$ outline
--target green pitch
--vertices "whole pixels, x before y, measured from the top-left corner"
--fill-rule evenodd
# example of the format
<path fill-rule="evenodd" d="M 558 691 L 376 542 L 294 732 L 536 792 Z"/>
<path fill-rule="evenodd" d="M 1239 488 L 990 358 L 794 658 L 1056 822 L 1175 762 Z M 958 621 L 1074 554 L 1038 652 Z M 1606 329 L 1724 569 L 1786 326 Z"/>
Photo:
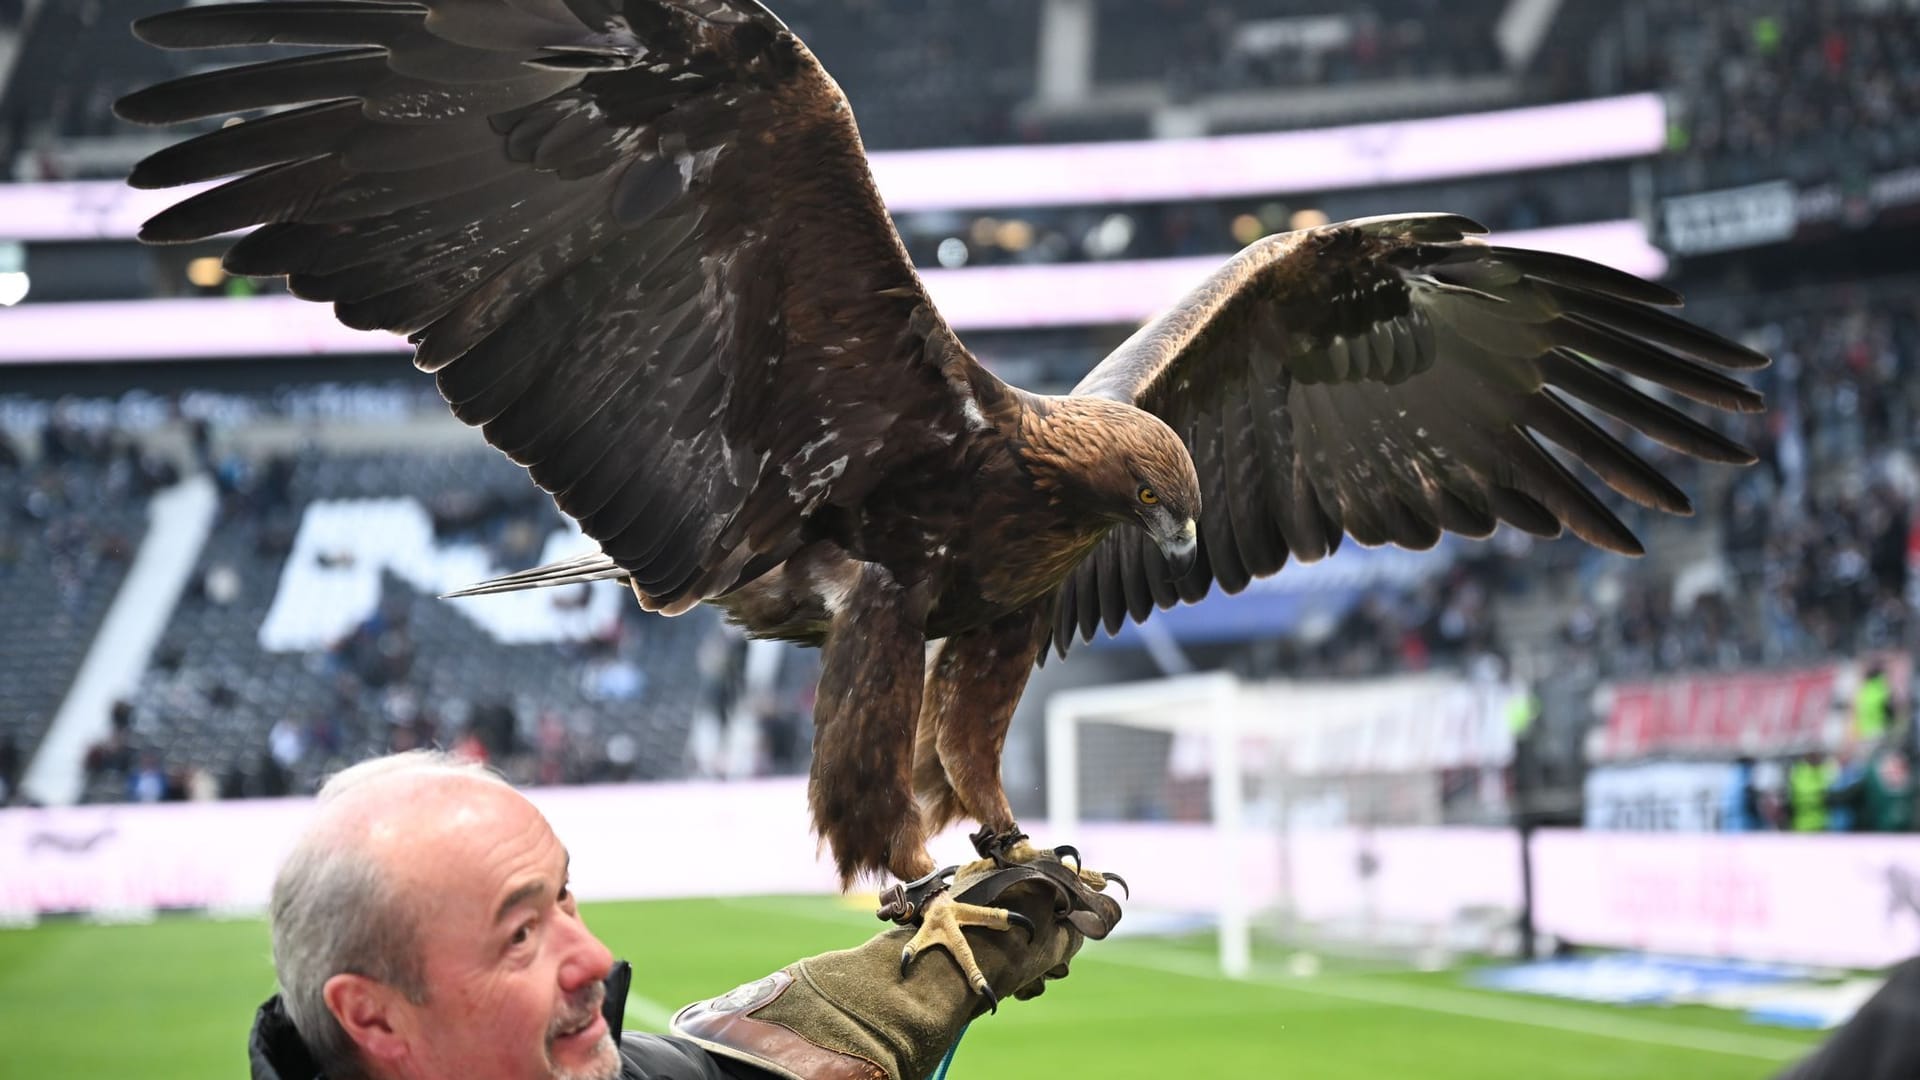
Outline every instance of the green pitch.
<path fill-rule="evenodd" d="M 1042 1077 L 1147 1078 L 1234 1076 L 1438 1080 L 1682 1077 L 1698 1080 L 1768 1078 L 1818 1037 L 1751 1027 L 1733 1017 L 1704 1009 L 1627 1009 L 1567 1004 L 1468 989 L 1452 974 L 1337 972 L 1303 980 L 1264 970 L 1244 984 L 1214 975 L 1206 944 L 1123 939 L 1090 945 L 1070 979 L 1031 1003 L 1014 1002 L 974 1026 L 956 1057 L 953 1080 Z M 242 1080 L 246 1075 L 244 1042 L 252 1010 L 272 989 L 267 936 L 262 922 L 171 918 L 138 927 L 60 923 L 0 935 L 0 1075 L 75 1080 Z M 804 954 L 851 945 L 879 927 L 872 917 L 839 902 L 815 898 L 591 905 L 586 916 L 599 935 L 637 968 L 628 1026 L 658 1031 L 678 1004 L 724 991 Z"/>

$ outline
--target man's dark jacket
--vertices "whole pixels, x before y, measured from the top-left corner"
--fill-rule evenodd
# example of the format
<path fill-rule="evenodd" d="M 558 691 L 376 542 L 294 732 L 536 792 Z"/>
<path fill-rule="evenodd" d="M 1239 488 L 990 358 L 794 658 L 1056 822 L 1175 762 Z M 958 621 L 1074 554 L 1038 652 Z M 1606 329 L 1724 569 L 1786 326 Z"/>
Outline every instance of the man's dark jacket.
<path fill-rule="evenodd" d="M 1913 1080 L 1920 1077 L 1920 959 L 1910 959 L 1894 969 L 1884 987 L 1850 1020 L 1809 1057 L 1781 1074 L 1776 1080 Z"/>
<path fill-rule="evenodd" d="M 675 1037 L 638 1033 L 622 1034 L 622 1023 L 631 970 L 623 961 L 608 979 L 604 1015 L 621 1052 L 623 1080 L 772 1080 L 769 1073 L 713 1054 L 689 1041 Z M 250 1037 L 249 1052 L 252 1080 L 324 1080 L 310 1052 L 284 1010 L 277 994 L 259 1008 Z"/>

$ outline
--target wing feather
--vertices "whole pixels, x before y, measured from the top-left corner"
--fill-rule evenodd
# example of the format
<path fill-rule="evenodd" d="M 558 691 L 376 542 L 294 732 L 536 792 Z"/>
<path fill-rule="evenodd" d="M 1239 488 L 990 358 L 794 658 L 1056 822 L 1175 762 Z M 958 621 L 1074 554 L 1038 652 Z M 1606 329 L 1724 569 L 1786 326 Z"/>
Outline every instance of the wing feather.
<path fill-rule="evenodd" d="M 159 213 L 141 234 L 151 242 L 188 242 L 253 228 L 226 256 L 234 273 L 286 277 L 294 294 L 331 304 L 346 325 L 407 334 L 457 417 L 483 431 L 602 546 L 601 560 L 509 579 L 529 585 L 609 573 L 605 560 L 638 585 L 648 606 L 673 613 L 725 593 L 787 558 L 821 508 L 857 509 L 898 461 L 921 459 L 942 445 L 930 419 L 964 428 L 953 378 L 992 387 L 931 306 L 880 201 L 842 94 L 785 26 L 754 0 L 290 0 L 198 5 L 138 21 L 141 38 L 166 49 L 299 44 L 323 51 L 211 70 L 138 91 L 117 103 L 122 117 L 152 125 L 279 109 L 168 147 L 136 167 L 132 182 L 148 188 L 230 178 Z M 1130 610 L 1118 575 L 1109 582 L 1119 610 Z"/>
<path fill-rule="evenodd" d="M 1207 414 L 1199 418 L 1193 426 L 1190 446 L 1201 481 L 1202 511 L 1198 522 L 1202 536 L 1232 537 L 1231 507 L 1227 486 L 1227 468 L 1223 445 L 1226 434 L 1217 414 Z M 1221 543 L 1208 548 L 1213 554 L 1214 577 L 1229 594 L 1241 592 L 1252 579 L 1241 560 L 1239 549 L 1231 543 Z"/>
<path fill-rule="evenodd" d="M 1143 546 L 1138 544 L 1118 544 L 1116 564 L 1121 585 L 1125 594 L 1126 613 L 1137 622 L 1143 620 L 1153 611 L 1155 604 L 1155 594 L 1148 581 L 1143 563 Z M 1119 628 L 1116 620 L 1114 631 Z M 1162 568 L 1161 575 L 1167 572 Z"/>
<path fill-rule="evenodd" d="M 1365 544 L 1430 549 L 1446 531 L 1484 538 L 1501 522 L 1540 537 L 1572 533 L 1606 550 L 1638 555 L 1641 542 L 1593 487 L 1568 467 L 1575 462 L 1613 492 L 1650 509 L 1684 515 L 1693 509 L 1685 493 L 1609 430 L 1617 422 L 1691 457 L 1740 465 L 1754 460 L 1736 441 L 1650 395 L 1626 376 L 1719 411 L 1750 414 L 1764 407 L 1760 395 L 1731 375 L 1764 366 L 1766 357 L 1670 314 L 1681 298 L 1662 286 L 1572 256 L 1500 247 L 1477 239 L 1477 224 L 1450 214 L 1368 219 L 1273 237 L 1247 248 L 1163 317 L 1146 326 L 1085 378 L 1075 392 L 1126 401 L 1162 417 L 1187 443 L 1201 481 L 1200 568 L 1173 584 L 1156 549 L 1138 530 L 1115 530 L 1091 553 L 1056 599 L 1055 648 L 1140 613 L 1143 596 L 1160 609 L 1204 596 L 1212 581 L 1233 593 L 1292 558 L 1311 561 L 1336 551 L 1344 535 Z"/>
<path fill-rule="evenodd" d="M 1278 532 L 1269 503 L 1268 487 L 1256 445 L 1259 439 L 1252 395 L 1245 391 L 1227 396 L 1222 403 L 1221 461 L 1230 527 L 1245 570 L 1255 578 L 1277 572 L 1288 556 L 1284 539 Z"/>
<path fill-rule="evenodd" d="M 1720 433 L 1673 408 L 1639 393 L 1622 379 L 1585 359 L 1562 350 L 1554 350 L 1541 359 L 1547 382 L 1632 427 L 1670 449 L 1716 463 L 1748 466 L 1756 461 L 1752 452 Z"/>
<path fill-rule="evenodd" d="M 348 138 L 362 123 L 359 103 L 349 100 L 311 105 L 224 127 L 158 152 L 141 161 L 129 176 L 128 185 L 141 189 L 155 189 L 200 182 L 300 160 L 315 155 L 315 147 L 331 147 Z"/>

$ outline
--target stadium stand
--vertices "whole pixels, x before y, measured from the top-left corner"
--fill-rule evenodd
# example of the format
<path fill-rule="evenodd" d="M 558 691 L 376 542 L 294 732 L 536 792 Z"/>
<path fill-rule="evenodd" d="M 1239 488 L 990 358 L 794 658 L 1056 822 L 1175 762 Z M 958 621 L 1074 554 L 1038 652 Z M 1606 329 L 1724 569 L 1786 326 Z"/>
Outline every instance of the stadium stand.
<path fill-rule="evenodd" d="M 1348 84 L 1395 78 L 1486 73 L 1501 66 L 1492 26 L 1506 5 L 1503 0 L 1470 0 L 1464 4 L 1421 0 L 1360 4 L 1274 0 L 1226 5 L 1178 0 L 1103 0 L 1095 49 L 1097 74 L 1101 81 L 1166 80 L 1192 92 Z"/>
<path fill-rule="evenodd" d="M 304 511 L 321 500 L 414 498 L 428 507 L 442 538 L 477 538 L 512 559 L 559 522 L 556 514 L 518 469 L 490 451 L 479 451 L 271 456 L 253 462 L 230 454 L 215 463 L 223 494 L 221 518 L 151 666 L 129 701 L 125 748 L 114 742 L 93 763 L 88 799 L 185 797 L 198 774 L 227 795 L 270 795 L 309 790 L 323 774 L 369 753 L 437 742 L 465 746 L 522 779 L 566 782 L 682 775 L 688 732 L 707 692 L 695 653 L 718 622 L 705 612 L 675 622 L 644 615 L 629 603 L 611 631 L 588 642 L 504 645 L 450 606 L 387 574 L 378 606 L 341 639 L 315 650 L 270 651 L 259 640 Z"/>
<path fill-rule="evenodd" d="M 780 6 L 780 15 L 813 49 L 858 107 L 864 142 L 875 148 L 906 149 L 1022 141 L 1011 123 L 1015 108 L 1034 94 L 1040 5 L 1022 0 L 800 0 Z M 888 48 L 874 49 L 879 40 L 890 43 Z"/>
<path fill-rule="evenodd" d="M 0 579 L 5 581 L 9 601 L 0 607 L 0 650 L 7 658 L 7 676 L 0 679 L 0 737 L 13 746 L 12 755 L 30 757 L 67 688 L 124 575 L 145 528 L 146 497 L 171 480 L 167 466 L 145 459 L 131 444 L 59 421 L 43 429 L 32 466 L 10 438 L 0 434 Z"/>
<path fill-rule="evenodd" d="M 1148 137 L 1153 104 L 1332 88 L 1310 111 L 1217 122 L 1214 131 L 1257 130 L 1448 113 L 1662 87 L 1681 109 L 1674 142 L 1690 162 L 1714 161 L 1717 174 L 1752 170 L 1776 144 L 1795 143 L 1809 164 L 1839 143 L 1850 155 L 1866 144 L 1882 159 L 1913 157 L 1916 49 L 1911 22 L 1893 7 L 1852 2 L 1781 7 L 1753 1 L 1643 0 L 1607 5 L 1562 4 L 1537 47 L 1529 51 L 1499 41 L 1506 0 L 1378 0 L 1361 6 L 1292 0 L 1102 0 L 1093 7 L 1089 111 L 1034 110 L 1044 5 L 1018 0 L 791 0 L 778 8 L 847 89 L 871 149 Z M 18 180 L 121 175 L 155 136 L 114 120 L 108 107 L 121 93 L 183 71 L 192 59 L 148 49 L 119 29 L 128 19 L 174 6 L 174 0 L 111 0 L 95 4 L 44 4 L 28 21 L 10 76 L 0 66 L 0 157 L 11 159 Z M 1418 91 L 1375 101 L 1355 89 L 1388 82 Z M 1113 112 L 1115 93 L 1150 103 L 1141 110 Z M 1499 88 L 1491 95 L 1471 80 L 1497 75 Z M 261 49 L 235 51 L 235 60 L 276 54 Z M 1839 132 L 1878 131 L 1870 140 Z"/>
<path fill-rule="evenodd" d="M 1629 569 L 1608 558 L 1568 548 L 1579 565 L 1558 589 L 1551 574 L 1538 576 L 1546 593 L 1567 606 L 1556 630 L 1567 653 L 1548 658 L 1558 671 L 1574 665 L 1609 676 L 1803 662 L 1914 643 L 1909 586 L 1910 522 L 1914 497 L 1914 378 L 1920 335 L 1910 278 L 1698 305 L 1701 319 L 1737 329 L 1777 359 L 1756 381 L 1769 394 L 1770 413 L 1747 419 L 1733 432 L 1757 450 L 1761 464 L 1695 495 L 1701 510 L 1682 560 L 1657 555 Z M 1671 594 L 1684 562 L 1693 562 L 1693 578 L 1711 585 L 1692 589 L 1677 612 Z M 1620 581 L 1615 603 L 1597 606 L 1590 598 L 1597 580 L 1608 574 Z"/>
<path fill-rule="evenodd" d="M 1375 594 L 1316 636 L 1242 642 L 1198 654 L 1252 676 L 1351 677 L 1472 664 L 1482 657 L 1601 679 L 1820 661 L 1913 642 L 1907 555 L 1913 493 L 1913 366 L 1920 335 L 1911 279 L 1893 279 L 1767 296 L 1709 299 L 1692 308 L 1697 318 L 1767 349 L 1781 361 L 1759 378 L 1775 409 L 1730 430 L 1759 449 L 1762 465 L 1742 473 L 1682 475 L 1702 514 L 1682 527 L 1655 534 L 1654 556 L 1627 562 L 1568 540 L 1542 543 L 1510 534 L 1461 549 L 1454 567 L 1412 592 Z M 523 745 L 532 745 L 549 711 L 575 733 L 565 778 L 609 776 L 607 741 L 622 732 L 637 741 L 630 775 L 673 776 L 690 768 L 690 719 L 702 701 L 693 656 L 705 627 L 626 614 L 614 642 L 594 648 L 498 645 L 447 606 L 390 576 L 380 613 L 331 650 L 267 653 L 256 640 L 303 509 L 317 500 L 412 496 L 428 507 L 442 536 L 482 539 L 505 567 L 537 560 L 536 539 L 560 520 L 518 469 L 488 450 L 224 457 L 204 451 L 223 487 L 223 516 L 152 669 L 132 701 L 135 739 L 228 779 L 228 790 L 267 791 L 306 783 L 336 760 L 408 739 L 448 739 L 476 707 L 508 701 Z M 771 717 L 764 754 L 781 771 L 805 767 L 804 686 L 788 686 L 783 705 L 755 705 Z M 11 492 L 54 491 L 76 466 L 56 450 L 6 473 Z M 283 779 L 264 758 L 281 715 L 297 715 L 305 748 Z M 1062 380 L 1090 361 L 1098 336 L 1053 335 Z M 598 701 L 583 685 L 627 680 L 623 657 L 646 681 L 638 701 Z M 128 777 L 110 771 L 89 788 L 94 799 L 123 795 Z M 95 621 L 114 580 L 109 572 L 89 578 Z M 55 687 L 34 713 L 11 707 L 27 746 L 35 737 L 23 719 L 58 702 Z M 250 423 L 271 423 L 275 405 L 251 398 Z M 85 479 L 72 490 L 104 493 L 125 482 Z M 58 577 L 33 608 L 58 609 Z M 431 412 L 436 403 L 416 394 L 403 407 Z M 519 768 L 553 768 L 523 754 Z M 18 529 L 10 544 L 42 542 Z"/>
<path fill-rule="evenodd" d="M 1262 232 L 1416 205 L 1456 208 L 1503 230 L 1638 217 L 1658 224 L 1666 197 L 1767 179 L 1833 187 L 1834 227 L 1860 229 L 1881 209 L 1875 175 L 1920 162 L 1920 32 L 1903 6 L 1843 0 L 1817 5 L 1659 0 L 1560 5 L 1531 51 L 1502 40 L 1512 3 L 1382 0 L 1354 7 L 1309 0 L 1102 0 L 1092 6 L 1089 90 L 1184 106 L 1213 99 L 1354 90 L 1347 113 L 1262 117 L 1247 130 L 1375 118 L 1365 87 L 1415 82 L 1431 92 L 1379 115 L 1395 118 L 1662 89 L 1671 120 L 1667 152 L 1657 158 L 1400 187 L 1214 201 L 903 215 L 902 234 L 919 265 L 938 266 L 949 238 L 966 238 L 968 266 L 1221 254 Z M 1824 662 L 1915 641 L 1907 554 L 1915 494 L 1917 281 L 1853 259 L 1876 241 L 1862 229 L 1856 244 L 1795 248 L 1776 284 L 1675 246 L 1689 316 L 1748 340 L 1780 361 L 1755 379 L 1772 405 L 1765 417 L 1731 419 L 1726 430 L 1759 450 L 1762 465 L 1742 473 L 1693 469 L 1635 434 L 1629 441 L 1694 495 L 1700 517 L 1671 526 L 1618 506 L 1655 552 L 1638 563 L 1508 534 L 1452 552 L 1453 564 L 1417 589 L 1375 594 L 1306 636 L 1196 646 L 1195 660 L 1252 675 L 1351 676 L 1490 663 L 1570 675 L 1549 695 L 1569 761 L 1595 715 L 1578 690 L 1616 679 Z M 612 643 L 504 647 L 416 584 L 390 575 L 373 616 L 331 649 L 270 653 L 256 640 L 303 510 L 320 500 L 405 496 L 421 500 L 442 527 L 483 538 L 506 566 L 530 563 L 558 518 L 515 468 L 484 451 L 264 452 L 224 459 L 202 449 L 225 494 L 221 523 L 145 681 L 128 703 L 122 765 L 150 746 L 241 791 L 297 790 L 334 761 L 406 740 L 452 740 L 497 706 L 514 712 L 516 768 L 567 779 L 719 772 L 727 752 L 687 719 L 725 701 L 697 672 L 736 671 L 739 651 L 704 627 L 625 614 Z M 1144 137 L 1156 130 L 1151 114 L 1036 112 L 1047 5 L 1005 0 L 792 0 L 775 6 L 843 82 L 873 149 Z M 123 19 L 174 0 L 117 0 L 97 5 L 41 5 L 0 102 L 16 177 L 117 176 L 130 152 L 105 107 L 119 91 L 166 76 L 181 61 L 108 34 Z M 981 356 L 1019 382 L 1061 390 L 1127 334 L 1126 326 L 969 335 Z M 785 665 L 774 698 L 751 703 L 763 733 L 757 768 L 805 768 L 807 668 Z M 7 719 L 27 755 L 73 659 L 6 683 Z M 63 486 L 57 472 L 107 466 L 27 462 L 0 475 L 8 495 Z M 61 535 L 37 523 L 0 537 L 0 555 L 28 565 Z M 56 290 L 58 259 L 107 258 L 90 245 L 50 245 L 33 253 Z M 233 428 L 284 422 L 283 404 L 245 395 Z M 631 681 L 627 663 L 645 680 L 638 701 L 598 701 L 583 685 Z M 129 261 L 162 293 L 183 293 L 181 265 Z M 58 610 L 59 575 L 31 585 L 15 609 Z M 82 577 L 93 621 L 112 590 L 112 566 Z M 97 776 L 91 798 L 126 798 L 129 768 Z M 119 288 L 127 278 L 76 264 L 66 277 Z M 1497 103 L 1461 89 L 1504 79 Z M 420 394 L 400 414 L 439 408 Z M 24 650 L 51 646 L 16 628 Z M 46 622 L 9 613 L 14 628 Z"/>
<path fill-rule="evenodd" d="M 1899 5 L 1854 3 L 1784 5 L 1744 0 L 1729 3 L 1667 0 L 1635 5 L 1616 31 L 1624 40 L 1618 54 L 1637 58 L 1629 79 L 1636 85 L 1670 87 L 1682 109 L 1674 126 L 1670 183 L 1688 186 L 1719 185 L 1774 178 L 1815 179 L 1825 175 L 1836 158 L 1880 168 L 1920 161 L 1920 34 L 1909 12 Z"/>

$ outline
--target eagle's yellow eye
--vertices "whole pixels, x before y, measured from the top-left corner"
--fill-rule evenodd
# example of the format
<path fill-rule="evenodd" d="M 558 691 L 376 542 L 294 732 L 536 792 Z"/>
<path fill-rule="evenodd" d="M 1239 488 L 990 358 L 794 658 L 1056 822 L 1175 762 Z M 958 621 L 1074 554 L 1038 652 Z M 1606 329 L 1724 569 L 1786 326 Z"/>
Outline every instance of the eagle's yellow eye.
<path fill-rule="evenodd" d="M 1152 488 L 1148 486 L 1142 486 L 1139 491 L 1138 496 L 1141 503 L 1148 505 L 1157 505 L 1160 500 Z"/>

